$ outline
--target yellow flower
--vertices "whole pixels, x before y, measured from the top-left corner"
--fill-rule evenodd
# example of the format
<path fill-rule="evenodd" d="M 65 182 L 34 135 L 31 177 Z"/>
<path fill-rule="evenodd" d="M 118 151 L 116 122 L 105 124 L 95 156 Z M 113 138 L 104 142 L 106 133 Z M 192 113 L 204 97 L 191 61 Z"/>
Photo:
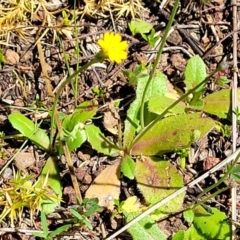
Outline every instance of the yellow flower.
<path fill-rule="evenodd" d="M 110 32 L 105 32 L 104 35 L 103 39 L 99 39 L 98 42 L 99 46 L 102 48 L 102 52 L 104 56 L 109 58 L 111 62 L 112 61 L 115 61 L 116 63 L 120 63 L 127 58 L 127 48 L 128 46 L 127 41 L 122 41 L 122 39 L 121 35 Z"/>

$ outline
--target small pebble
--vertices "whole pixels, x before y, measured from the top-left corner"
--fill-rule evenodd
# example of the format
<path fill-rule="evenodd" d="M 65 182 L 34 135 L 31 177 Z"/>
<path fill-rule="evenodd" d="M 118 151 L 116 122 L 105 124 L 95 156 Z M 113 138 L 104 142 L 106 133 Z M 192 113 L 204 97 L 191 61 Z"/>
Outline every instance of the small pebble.
<path fill-rule="evenodd" d="M 13 172 L 11 168 L 6 168 L 3 173 L 3 178 L 6 179 L 12 179 L 13 177 Z"/>

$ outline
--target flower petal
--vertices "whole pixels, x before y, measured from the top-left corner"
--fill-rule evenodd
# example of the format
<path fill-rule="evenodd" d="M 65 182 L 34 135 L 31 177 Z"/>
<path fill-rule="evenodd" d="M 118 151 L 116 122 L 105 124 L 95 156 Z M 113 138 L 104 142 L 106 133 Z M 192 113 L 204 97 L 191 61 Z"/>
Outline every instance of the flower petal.
<path fill-rule="evenodd" d="M 106 57 L 108 57 L 110 61 L 115 61 L 116 63 L 120 63 L 125 59 L 127 58 L 127 51 L 128 45 L 127 41 L 122 41 L 122 37 L 120 34 L 116 34 L 112 32 L 105 32 L 104 35 L 103 39 L 99 39 L 98 42 L 99 45 L 102 49 L 102 51 Z"/>

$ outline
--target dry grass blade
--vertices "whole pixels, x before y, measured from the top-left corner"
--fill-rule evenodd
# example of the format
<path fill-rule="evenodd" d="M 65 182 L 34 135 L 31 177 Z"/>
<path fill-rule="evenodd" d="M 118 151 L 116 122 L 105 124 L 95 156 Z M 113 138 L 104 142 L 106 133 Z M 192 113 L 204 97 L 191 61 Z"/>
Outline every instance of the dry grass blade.
<path fill-rule="evenodd" d="M 79 203 L 81 204 L 82 202 L 82 198 L 78 183 L 74 170 L 74 169 L 71 157 L 68 147 L 65 141 L 62 141 L 63 149 L 66 159 L 70 174 L 73 185 L 76 195 L 77 198 Z M 59 132 L 60 139 L 63 139 L 63 131 L 60 119 L 59 120 L 59 115 L 56 109 L 55 111 L 54 118 L 56 122 L 57 127 Z"/>
<path fill-rule="evenodd" d="M 38 42 L 37 44 L 38 54 L 39 52 L 39 57 L 40 61 L 43 74 L 43 77 L 45 81 L 46 86 L 46 90 L 50 98 L 50 101 L 53 101 L 54 93 L 53 95 L 52 87 L 49 76 L 48 77 L 47 67 L 46 67 L 47 65 L 45 61 L 44 55 L 42 47 L 41 42 Z"/>
<path fill-rule="evenodd" d="M 47 3 L 45 0 L 34 1 L 30 0 L 13 0 L 11 1 L 7 1 L 5 2 L 1 1 L 0 6 L 0 39 L 8 43 L 11 36 L 15 33 L 21 40 L 27 41 L 28 36 L 31 35 L 28 31 L 30 26 L 32 26 L 32 20 L 49 24 L 46 26 L 53 26 L 54 20 L 54 14 L 57 12 L 50 12 L 46 9 Z M 44 13 L 39 14 L 39 11 L 41 11 Z"/>

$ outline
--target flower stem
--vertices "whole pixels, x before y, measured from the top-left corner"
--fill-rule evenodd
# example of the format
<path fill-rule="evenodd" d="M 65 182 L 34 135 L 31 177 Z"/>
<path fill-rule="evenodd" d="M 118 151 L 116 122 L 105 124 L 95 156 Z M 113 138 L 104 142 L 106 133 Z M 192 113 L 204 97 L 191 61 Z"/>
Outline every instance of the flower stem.
<path fill-rule="evenodd" d="M 53 148 L 53 128 L 54 120 L 55 120 L 57 127 L 60 139 L 64 139 L 64 133 L 62 127 L 62 123 L 61 123 L 57 109 L 57 103 L 60 95 L 65 86 L 71 82 L 74 78 L 78 76 L 79 73 L 85 70 L 94 63 L 99 61 L 99 57 L 96 57 L 75 72 L 70 76 L 62 83 L 57 91 L 54 99 L 54 103 L 52 109 L 51 121 L 50 138 L 50 148 Z M 68 167 L 70 174 L 73 186 L 76 194 L 76 198 L 77 198 L 79 203 L 81 204 L 82 202 L 82 198 L 78 182 L 75 174 L 73 165 L 69 149 L 68 148 L 66 141 L 62 141 L 62 145 L 64 153 Z"/>
<path fill-rule="evenodd" d="M 55 112 L 57 111 L 57 103 L 60 95 L 65 86 L 71 82 L 78 74 L 84 71 L 90 66 L 95 63 L 99 61 L 100 60 L 95 58 L 93 59 L 87 63 L 82 67 L 76 71 L 63 82 L 62 83 L 59 87 L 57 91 L 55 96 L 53 105 L 52 110 L 51 120 L 50 137 L 50 146 L 52 149 L 53 145 L 53 141 L 54 119 Z M 52 150 L 51 148 L 50 151 Z"/>
<path fill-rule="evenodd" d="M 140 122 L 142 130 L 145 126 L 144 121 L 144 107 L 146 95 L 150 84 L 157 67 L 157 65 L 161 56 L 162 52 L 164 47 L 171 27 L 174 20 L 175 15 L 178 7 L 179 5 L 179 0 L 176 0 L 173 7 L 167 26 L 165 30 L 164 35 L 161 42 L 158 52 L 151 71 L 146 85 L 144 89 L 141 105 L 140 112 Z"/>

